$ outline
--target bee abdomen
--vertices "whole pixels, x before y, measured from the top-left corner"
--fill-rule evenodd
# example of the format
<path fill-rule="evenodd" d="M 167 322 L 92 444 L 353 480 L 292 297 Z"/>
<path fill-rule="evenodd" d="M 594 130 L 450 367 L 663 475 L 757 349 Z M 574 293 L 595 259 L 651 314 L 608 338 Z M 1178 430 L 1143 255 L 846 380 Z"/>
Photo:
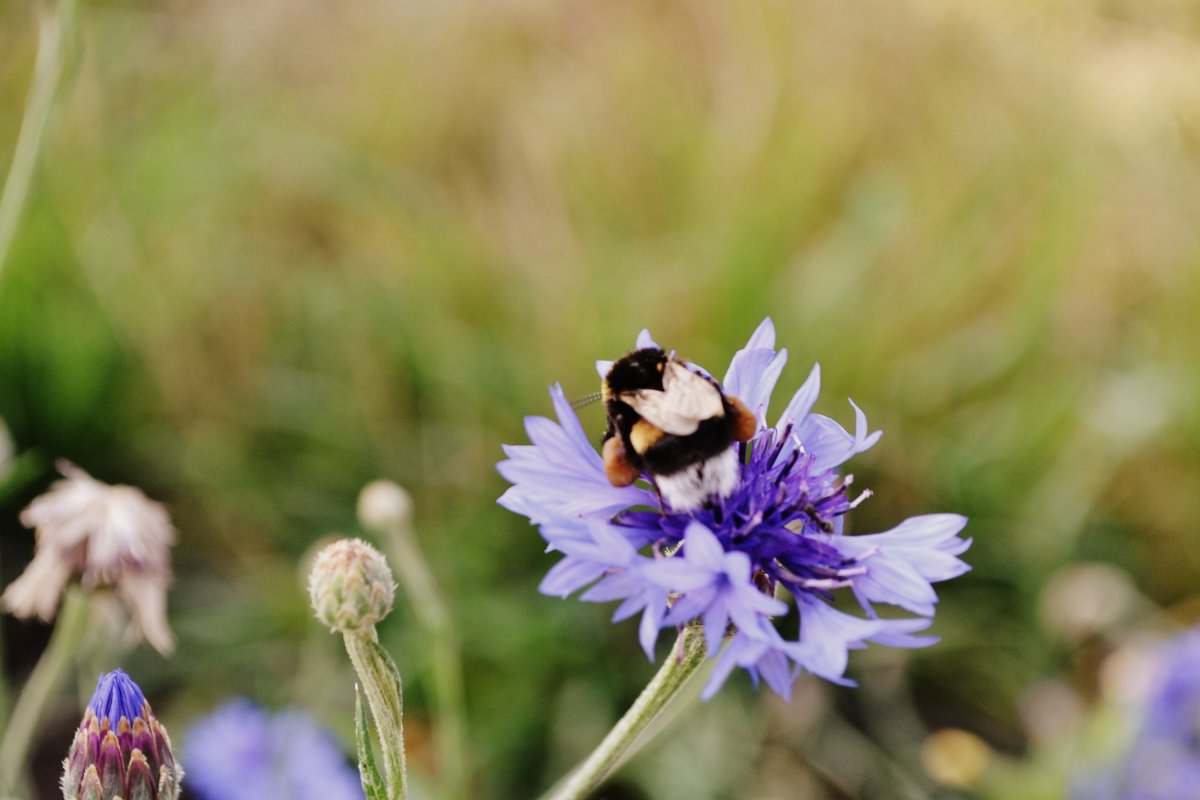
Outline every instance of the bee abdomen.
<path fill-rule="evenodd" d="M 692 465 L 718 455 L 729 449 L 732 439 L 729 430 L 729 421 L 723 417 L 702 421 L 695 433 L 685 436 L 661 436 L 647 449 L 639 452 L 648 470 L 655 475 L 670 475 L 684 470 Z"/>
<path fill-rule="evenodd" d="M 721 453 L 700 461 L 693 462 L 684 468 L 671 474 L 655 474 L 655 481 L 664 500 L 674 511 L 685 512 L 699 508 L 712 498 L 722 499 L 735 492 L 740 478 L 740 465 L 735 448 L 727 447 Z"/>

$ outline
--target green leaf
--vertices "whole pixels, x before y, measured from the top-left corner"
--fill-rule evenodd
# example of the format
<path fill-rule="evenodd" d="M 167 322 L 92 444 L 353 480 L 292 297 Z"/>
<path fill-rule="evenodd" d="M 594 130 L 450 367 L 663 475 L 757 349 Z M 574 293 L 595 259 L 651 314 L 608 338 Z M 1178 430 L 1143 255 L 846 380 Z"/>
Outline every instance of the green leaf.
<path fill-rule="evenodd" d="M 358 767 L 362 786 L 367 800 L 389 800 L 384 782 L 378 770 L 369 736 L 369 730 L 361 694 L 356 684 L 356 702 L 355 725 L 356 740 L 359 758 Z"/>
<path fill-rule="evenodd" d="M 397 696 L 402 696 L 402 686 L 401 675 L 398 668 L 388 652 L 377 642 L 368 640 L 367 645 L 374 655 L 377 660 L 387 671 L 389 676 L 394 683 L 397 690 Z"/>

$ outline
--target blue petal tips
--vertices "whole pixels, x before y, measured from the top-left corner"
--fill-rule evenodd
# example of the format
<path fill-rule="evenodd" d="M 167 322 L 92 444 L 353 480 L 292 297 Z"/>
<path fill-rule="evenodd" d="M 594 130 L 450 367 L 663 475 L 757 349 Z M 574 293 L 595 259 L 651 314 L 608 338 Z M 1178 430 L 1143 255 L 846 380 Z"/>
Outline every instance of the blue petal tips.
<path fill-rule="evenodd" d="M 123 670 L 118 669 L 111 672 L 101 675 L 94 693 L 87 707 L 100 721 L 107 719 L 111 728 L 116 728 L 119 722 L 123 718 L 131 722 L 141 714 L 146 701 L 141 689 Z"/>

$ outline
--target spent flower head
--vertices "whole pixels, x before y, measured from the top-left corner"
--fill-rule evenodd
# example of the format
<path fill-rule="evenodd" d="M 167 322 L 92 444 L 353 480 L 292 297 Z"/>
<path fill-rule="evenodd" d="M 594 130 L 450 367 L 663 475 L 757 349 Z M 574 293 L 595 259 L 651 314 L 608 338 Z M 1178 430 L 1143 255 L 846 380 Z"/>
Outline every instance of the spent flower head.
<path fill-rule="evenodd" d="M 22 575 L 7 588 L 0 600 L 6 609 L 20 618 L 36 616 L 47 621 L 53 618 L 67 583 L 78 575 L 86 588 L 111 587 L 120 595 L 132 614 L 135 631 L 145 637 L 153 647 L 164 654 L 173 650 L 173 637 L 166 619 L 166 590 L 171 578 L 169 551 L 176 535 L 165 508 L 134 487 L 101 483 L 68 461 L 60 460 L 56 466 L 65 479 L 55 482 L 46 493 L 38 497 L 20 514 L 23 525 L 35 529 L 37 548 L 35 556 Z"/>
<path fill-rule="evenodd" d="M 620 601 L 613 621 L 641 614 L 639 641 L 652 659 L 659 630 L 697 620 L 704 622 L 710 655 L 718 660 L 704 696 L 710 697 L 737 666 L 786 697 L 801 670 L 843 684 L 849 651 L 873 642 L 900 647 L 924 647 L 936 639 L 913 635 L 930 624 L 938 597 L 930 584 L 958 576 L 970 568 L 957 557 L 971 544 L 957 535 L 967 521 L 961 515 L 939 514 L 914 517 L 883 533 L 851 536 L 843 532 L 844 515 L 870 494 L 851 494 L 852 477 L 839 470 L 849 458 L 872 447 L 882 434 L 868 430 L 865 414 L 856 406 L 853 434 L 831 418 L 811 412 L 819 391 L 820 371 L 816 366 L 773 425 L 768 425 L 768 402 L 786 359 L 786 350 L 775 351 L 773 323 L 767 318 L 734 357 L 720 385 L 727 395 L 737 397 L 756 419 L 756 431 L 746 443 L 729 445 L 737 457 L 737 482 L 728 493 L 685 511 L 674 510 L 655 490 L 654 477 L 646 472 L 632 486 L 614 486 L 606 476 L 605 465 L 559 386 L 550 389 L 558 421 L 536 416 L 525 419 L 531 445 L 507 446 L 498 471 L 513 484 L 498 502 L 537 525 L 550 550 L 563 555 L 541 583 L 541 592 L 564 597 L 583 588 L 583 601 Z M 862 617 L 833 607 L 838 590 L 848 590 L 861 607 Z M 911 618 L 884 618 L 875 609 L 881 603 L 911 612 Z M 647 330 L 637 338 L 638 349 L 657 347 Z M 597 363 L 602 378 L 613 362 Z M 728 636 L 730 640 L 718 657 L 719 643 Z M 689 370 L 707 376 L 702 368 L 689 364 Z"/>
<path fill-rule="evenodd" d="M 173 757 L 170 740 L 165 729 L 156 719 L 140 688 L 121 669 L 101 676 L 65 760 L 61 784 L 64 800 L 177 800 L 184 771 Z"/>
<path fill-rule="evenodd" d="M 190 768 L 189 791 L 202 800 L 363 800 L 363 794 L 357 772 L 349 764 L 333 737 L 303 711 L 287 710 L 272 715 L 245 699 L 236 699 L 227 703 L 189 728 L 183 738 L 183 751 Z"/>
<path fill-rule="evenodd" d="M 361 539 L 342 539 L 323 548 L 315 558 L 309 577 L 310 600 L 317 618 L 334 630 L 345 633 L 363 633 L 387 616 L 393 606 L 396 584 L 384 556 L 375 548 Z"/>

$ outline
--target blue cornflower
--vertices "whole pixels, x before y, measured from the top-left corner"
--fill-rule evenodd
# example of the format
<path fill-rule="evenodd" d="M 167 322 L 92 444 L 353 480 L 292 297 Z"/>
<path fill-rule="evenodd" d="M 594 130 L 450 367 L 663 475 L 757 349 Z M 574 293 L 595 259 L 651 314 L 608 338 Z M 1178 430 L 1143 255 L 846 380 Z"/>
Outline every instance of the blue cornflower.
<path fill-rule="evenodd" d="M 1200 781 L 1200 628 L 1194 628 L 1161 647 L 1154 657 L 1154 684 L 1132 747 L 1119 765 L 1096 776 L 1094 768 L 1077 778 L 1072 794 L 1075 800 L 1111 800 L 1134 798 L 1138 800 L 1190 800 L 1196 797 Z"/>
<path fill-rule="evenodd" d="M 189 764 L 189 790 L 203 800 L 363 800 L 364 795 L 356 772 L 348 763 L 333 737 L 304 712 L 288 710 L 272 715 L 245 699 L 237 699 L 227 703 L 196 723 L 186 732 L 183 743 Z"/>
<path fill-rule="evenodd" d="M 820 370 L 816 365 L 773 427 L 767 422 L 768 402 L 786 360 L 786 350 L 776 351 L 774 326 L 767 318 L 733 359 L 721 384 L 726 394 L 738 397 L 757 418 L 757 433 L 738 448 L 740 479 L 730 495 L 683 513 L 661 503 L 648 474 L 632 486 L 614 487 L 605 476 L 604 464 L 558 385 L 549 389 L 558 420 L 526 417 L 530 445 L 507 446 L 498 471 L 513 484 L 498 502 L 536 523 L 550 550 L 564 554 L 541 583 L 541 592 L 564 597 L 589 585 L 581 598 L 590 601 L 621 600 L 614 621 L 642 612 L 639 640 L 651 659 L 659 630 L 697 619 L 705 624 L 709 655 L 718 660 L 704 697 L 713 695 L 736 665 L 786 697 L 801 670 L 844 684 L 848 652 L 871 641 L 898 647 L 924 647 L 936 639 L 912 634 L 929 626 L 938 597 L 930 584 L 960 575 L 970 568 L 957 557 L 971 544 L 957 535 L 967 522 L 961 515 L 939 514 L 915 517 L 882 534 L 844 536 L 842 516 L 870 494 L 850 498 L 851 477 L 838 470 L 849 458 L 872 447 L 882 434 L 868 430 L 865 414 L 852 401 L 856 419 L 853 435 L 834 420 L 811 411 L 819 392 Z M 799 620 L 798 638 L 788 639 L 775 623 L 790 607 L 778 597 L 790 595 Z M 833 608 L 834 592 L 848 588 L 866 615 L 861 617 Z M 879 617 L 875 604 L 895 605 L 917 616 L 903 619 Z M 648 331 L 641 332 L 636 347 L 657 347 Z M 596 367 L 603 377 L 613 362 L 600 361 Z M 718 642 L 728 634 L 731 639 L 718 656 Z"/>

